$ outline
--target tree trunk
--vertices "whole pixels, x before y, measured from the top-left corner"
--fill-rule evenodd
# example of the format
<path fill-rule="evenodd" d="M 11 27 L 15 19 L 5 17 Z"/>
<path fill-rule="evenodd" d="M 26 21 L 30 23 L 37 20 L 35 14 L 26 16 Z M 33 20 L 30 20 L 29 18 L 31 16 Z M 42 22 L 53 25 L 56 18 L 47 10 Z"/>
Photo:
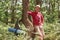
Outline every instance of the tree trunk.
<path fill-rule="evenodd" d="M 51 6 L 50 0 L 49 1 L 49 5 L 48 14 L 50 14 L 50 4 Z"/>
<path fill-rule="evenodd" d="M 29 19 L 28 20 L 28 16 L 27 12 L 29 8 L 28 3 L 29 5 L 29 0 L 22 0 L 23 5 L 22 3 L 23 8 L 22 13 L 23 13 L 22 16 L 22 21 L 26 28 L 32 27 L 33 26 Z"/>
<path fill-rule="evenodd" d="M 36 1 L 36 5 L 40 5 L 39 4 L 41 5 L 42 4 L 42 0 L 34 0 Z"/>
<path fill-rule="evenodd" d="M 28 32 L 28 35 L 31 37 L 32 34 L 30 33 L 33 29 L 33 25 L 29 19 L 28 20 L 28 16 L 27 12 L 29 8 L 28 4 L 29 6 L 29 0 L 22 0 L 22 4 L 23 8 L 22 13 L 22 22 L 25 26 L 26 28 L 30 30 L 30 32 Z M 27 39 L 29 40 L 29 38 Z"/>
<path fill-rule="evenodd" d="M 7 25 L 8 23 L 8 7 L 6 7 L 5 16 L 6 14 L 5 20 L 4 20 Z"/>
<path fill-rule="evenodd" d="M 60 1 L 60 0 L 58 0 L 57 4 L 58 2 L 58 18 L 60 18 L 60 10 L 59 12 L 60 8 L 59 10 L 60 3 L 59 5 Z"/>
<path fill-rule="evenodd" d="M 18 0 L 12 0 L 11 9 L 12 10 L 11 15 L 11 23 L 14 23 L 15 21 L 15 12 L 16 14 L 15 9 L 17 8 L 15 8 L 17 1 Z M 14 1 L 15 1 L 15 2 L 14 3 Z"/>

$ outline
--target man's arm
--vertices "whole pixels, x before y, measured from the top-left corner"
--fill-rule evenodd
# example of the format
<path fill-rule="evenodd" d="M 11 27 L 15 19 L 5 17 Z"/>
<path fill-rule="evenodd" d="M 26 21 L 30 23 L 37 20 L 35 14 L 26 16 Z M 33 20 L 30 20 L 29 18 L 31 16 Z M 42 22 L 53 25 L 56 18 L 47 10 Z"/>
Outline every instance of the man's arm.
<path fill-rule="evenodd" d="M 40 20 L 39 22 L 41 26 L 42 25 L 44 24 L 44 18 L 41 12 L 39 12 L 40 17 L 39 21 Z"/>
<path fill-rule="evenodd" d="M 45 24 L 44 23 L 44 18 L 42 14 L 41 16 L 41 25 Z"/>
<path fill-rule="evenodd" d="M 33 24 L 33 20 L 31 16 L 31 21 Z"/>
<path fill-rule="evenodd" d="M 32 14 L 32 11 L 27 11 L 29 19 L 33 24 Z"/>
<path fill-rule="evenodd" d="M 30 15 L 32 15 L 32 11 L 28 11 L 26 12 Z"/>

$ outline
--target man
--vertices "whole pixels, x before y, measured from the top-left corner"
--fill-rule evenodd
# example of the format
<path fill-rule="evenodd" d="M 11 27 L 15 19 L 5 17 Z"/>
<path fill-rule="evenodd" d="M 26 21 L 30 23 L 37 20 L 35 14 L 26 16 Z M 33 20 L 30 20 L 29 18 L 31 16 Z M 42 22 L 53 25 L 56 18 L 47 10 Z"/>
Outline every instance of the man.
<path fill-rule="evenodd" d="M 43 40 L 44 36 L 44 32 L 43 27 L 44 19 L 42 14 L 41 13 L 40 11 L 39 13 L 40 9 L 40 5 L 36 5 L 35 8 L 35 10 L 33 12 L 31 11 L 26 12 L 33 17 L 32 18 L 33 20 L 32 19 L 33 22 L 34 32 L 38 32 L 39 36 L 39 40 Z M 33 39 L 35 36 L 36 35 L 32 35 Z"/>

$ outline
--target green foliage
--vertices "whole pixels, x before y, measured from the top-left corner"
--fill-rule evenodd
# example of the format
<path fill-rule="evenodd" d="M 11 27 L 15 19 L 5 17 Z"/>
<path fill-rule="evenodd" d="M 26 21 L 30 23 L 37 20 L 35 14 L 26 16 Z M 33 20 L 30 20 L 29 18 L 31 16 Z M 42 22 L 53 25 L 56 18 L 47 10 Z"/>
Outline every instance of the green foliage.
<path fill-rule="evenodd" d="M 45 34 L 46 34 L 44 38 L 46 38 L 43 40 L 60 40 L 60 23 L 57 22 L 60 21 L 60 18 L 58 18 L 58 15 L 60 15 L 58 12 L 59 10 L 58 6 L 59 8 L 58 1 L 59 0 L 54 0 L 46 1 L 48 0 L 43 0 L 42 7 L 41 5 L 41 11 L 44 16 L 44 22 L 45 20 L 44 24 L 44 28 Z M 1 20 L 0 25 L 0 40 L 23 40 L 24 39 L 25 40 L 30 36 L 26 35 L 22 35 L 22 34 L 17 37 L 18 36 L 16 36 L 12 33 L 8 32 L 8 30 L 7 29 L 11 26 L 11 23 L 8 24 L 10 25 L 10 26 L 9 26 L 5 24 L 7 20 L 5 19 L 8 19 L 9 23 L 11 20 L 11 14 L 12 16 L 11 11 L 11 5 L 12 3 L 11 2 L 13 1 L 9 0 L 0 0 L 0 22 Z M 16 5 L 12 7 L 16 8 L 15 9 L 15 14 L 17 14 L 13 16 L 15 16 L 15 19 L 19 18 L 21 19 L 22 17 L 22 9 L 23 9 L 21 4 L 16 3 Z M 30 10 L 34 10 L 35 2 L 35 0 L 30 0 L 30 5 L 29 3 L 30 7 Z M 25 28 L 24 25 L 21 25 L 21 27 L 24 31 Z M 50 9 L 49 9 L 48 5 L 46 5 L 49 4 L 50 1 L 51 5 L 50 3 Z M 43 3 L 45 3 L 47 4 L 43 4 Z M 36 38 L 35 38 L 35 39 L 39 40 Z M 54 5 L 54 3 L 55 3 L 55 4 Z M 59 20 L 58 21 L 58 19 L 59 19 Z M 2 22 L 3 22 L 3 23 L 2 24 Z M 26 32 L 26 34 L 27 34 L 27 33 Z M 15 20 L 15 21 L 16 21 L 16 20 Z"/>
<path fill-rule="evenodd" d="M 60 30 L 59 32 L 60 28 L 59 26 L 60 26 L 58 23 L 51 24 L 49 23 L 46 24 L 45 22 L 44 27 L 46 36 L 45 34 L 45 40 L 56 40 L 60 39 L 59 37 L 60 35 Z M 58 37 L 58 38 L 57 39 L 57 37 Z"/>

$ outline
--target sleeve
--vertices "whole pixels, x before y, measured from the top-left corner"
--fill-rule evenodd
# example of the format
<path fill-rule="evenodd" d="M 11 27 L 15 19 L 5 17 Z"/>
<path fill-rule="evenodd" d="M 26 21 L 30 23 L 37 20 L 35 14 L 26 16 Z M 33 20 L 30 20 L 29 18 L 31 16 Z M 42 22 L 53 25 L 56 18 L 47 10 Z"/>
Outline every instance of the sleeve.
<path fill-rule="evenodd" d="M 32 11 L 27 11 L 27 14 L 32 15 Z"/>

